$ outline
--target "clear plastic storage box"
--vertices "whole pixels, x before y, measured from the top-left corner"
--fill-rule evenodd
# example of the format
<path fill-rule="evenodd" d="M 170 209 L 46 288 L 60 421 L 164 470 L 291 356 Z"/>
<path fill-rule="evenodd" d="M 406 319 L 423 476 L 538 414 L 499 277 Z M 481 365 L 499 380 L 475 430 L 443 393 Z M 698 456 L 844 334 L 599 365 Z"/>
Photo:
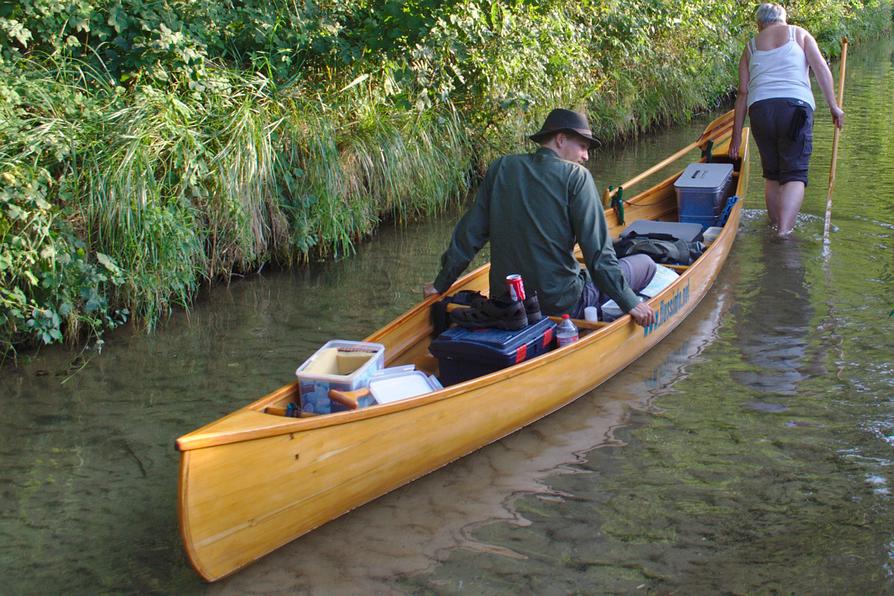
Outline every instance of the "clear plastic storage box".
<path fill-rule="evenodd" d="M 333 340 L 326 343 L 296 370 L 299 386 L 301 406 L 302 411 L 320 414 L 327 414 L 340 409 L 336 406 L 333 410 L 333 405 L 328 396 L 329 390 L 352 391 L 367 386 L 374 372 L 383 368 L 385 347 L 378 343 L 349 341 L 345 340 Z"/>

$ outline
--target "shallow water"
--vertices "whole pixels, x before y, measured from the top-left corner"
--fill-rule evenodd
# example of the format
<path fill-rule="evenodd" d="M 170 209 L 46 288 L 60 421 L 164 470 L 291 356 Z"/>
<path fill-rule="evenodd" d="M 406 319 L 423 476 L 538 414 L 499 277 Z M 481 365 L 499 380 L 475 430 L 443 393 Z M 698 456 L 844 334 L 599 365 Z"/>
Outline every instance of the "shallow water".
<path fill-rule="evenodd" d="M 851 49 L 846 95 L 847 127 L 841 141 L 829 257 L 823 257 L 823 227 L 832 133 L 825 111 L 818 112 L 811 184 L 793 238 L 774 240 L 762 212 L 760 164 L 752 162 L 751 191 L 735 249 L 714 288 L 691 316 L 655 349 L 599 389 L 534 425 L 314 531 L 227 580 L 206 587 L 189 568 L 180 544 L 176 516 L 177 459 L 173 439 L 286 383 L 303 359 L 329 338 L 361 339 L 417 301 L 421 284 L 433 276 L 457 213 L 407 229 L 384 229 L 352 258 L 296 272 L 269 272 L 206 292 L 189 315 L 177 313 L 153 335 L 124 330 L 109 337 L 102 354 L 52 348 L 0 372 L 3 412 L 0 425 L 0 592 L 321 593 L 457 592 L 494 593 L 732 592 L 880 593 L 894 591 L 894 522 L 890 500 L 894 438 L 894 239 L 894 122 L 889 107 L 894 78 L 894 45 L 890 40 Z M 594 166 L 598 185 L 619 183 L 695 138 L 710 115 L 684 126 L 597 154 Z"/>

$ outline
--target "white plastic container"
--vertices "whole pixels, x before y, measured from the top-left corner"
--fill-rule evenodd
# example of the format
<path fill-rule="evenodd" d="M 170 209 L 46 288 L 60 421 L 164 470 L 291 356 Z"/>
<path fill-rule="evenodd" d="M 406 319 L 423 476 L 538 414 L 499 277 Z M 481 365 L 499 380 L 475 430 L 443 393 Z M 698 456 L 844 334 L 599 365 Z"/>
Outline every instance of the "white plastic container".
<path fill-rule="evenodd" d="M 384 345 L 377 343 L 340 340 L 331 340 L 319 349 L 295 371 L 299 382 L 301 410 L 318 414 L 326 414 L 340 409 L 338 405 L 334 406 L 328 396 L 329 390 L 352 391 L 367 386 L 372 375 L 384 365 Z"/>
<path fill-rule="evenodd" d="M 375 375 L 369 382 L 370 393 L 377 404 L 386 404 L 442 389 L 441 385 L 435 377 L 427 375 L 421 371 L 411 371 L 389 374 Z"/>
<path fill-rule="evenodd" d="M 706 247 L 711 245 L 723 229 L 723 227 L 713 226 L 706 229 L 703 233 L 703 242 Z"/>

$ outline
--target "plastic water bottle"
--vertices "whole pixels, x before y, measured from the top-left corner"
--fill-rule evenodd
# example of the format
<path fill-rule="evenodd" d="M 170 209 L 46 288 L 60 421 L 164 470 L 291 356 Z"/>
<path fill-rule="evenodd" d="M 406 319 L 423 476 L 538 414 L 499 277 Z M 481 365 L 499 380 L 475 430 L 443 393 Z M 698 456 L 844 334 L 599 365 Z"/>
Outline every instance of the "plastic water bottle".
<path fill-rule="evenodd" d="M 579 333 L 578 329 L 571 320 L 569 314 L 562 314 L 562 320 L 556 330 L 557 344 L 559 348 L 579 340 Z"/>

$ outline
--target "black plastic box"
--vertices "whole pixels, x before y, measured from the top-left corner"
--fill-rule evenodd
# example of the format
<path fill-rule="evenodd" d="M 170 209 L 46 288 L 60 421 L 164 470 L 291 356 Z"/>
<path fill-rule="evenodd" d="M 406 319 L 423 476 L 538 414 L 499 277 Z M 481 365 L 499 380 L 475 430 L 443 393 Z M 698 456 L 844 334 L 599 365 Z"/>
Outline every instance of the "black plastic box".
<path fill-rule="evenodd" d="M 632 232 L 636 232 L 639 235 L 654 233 L 668 234 L 674 237 L 687 242 L 702 241 L 702 227 L 699 223 L 677 222 L 658 221 L 648 220 L 636 220 L 623 231 L 619 234 L 622 238 Z"/>
<path fill-rule="evenodd" d="M 467 329 L 460 327 L 452 327 L 433 340 L 429 348 L 432 354 L 438 358 L 440 371 L 438 377 L 444 386 L 454 384 L 490 373 L 524 361 L 544 353 L 553 348 L 556 323 L 545 316 L 541 321 L 516 331 L 509 331 L 493 329 Z"/>

